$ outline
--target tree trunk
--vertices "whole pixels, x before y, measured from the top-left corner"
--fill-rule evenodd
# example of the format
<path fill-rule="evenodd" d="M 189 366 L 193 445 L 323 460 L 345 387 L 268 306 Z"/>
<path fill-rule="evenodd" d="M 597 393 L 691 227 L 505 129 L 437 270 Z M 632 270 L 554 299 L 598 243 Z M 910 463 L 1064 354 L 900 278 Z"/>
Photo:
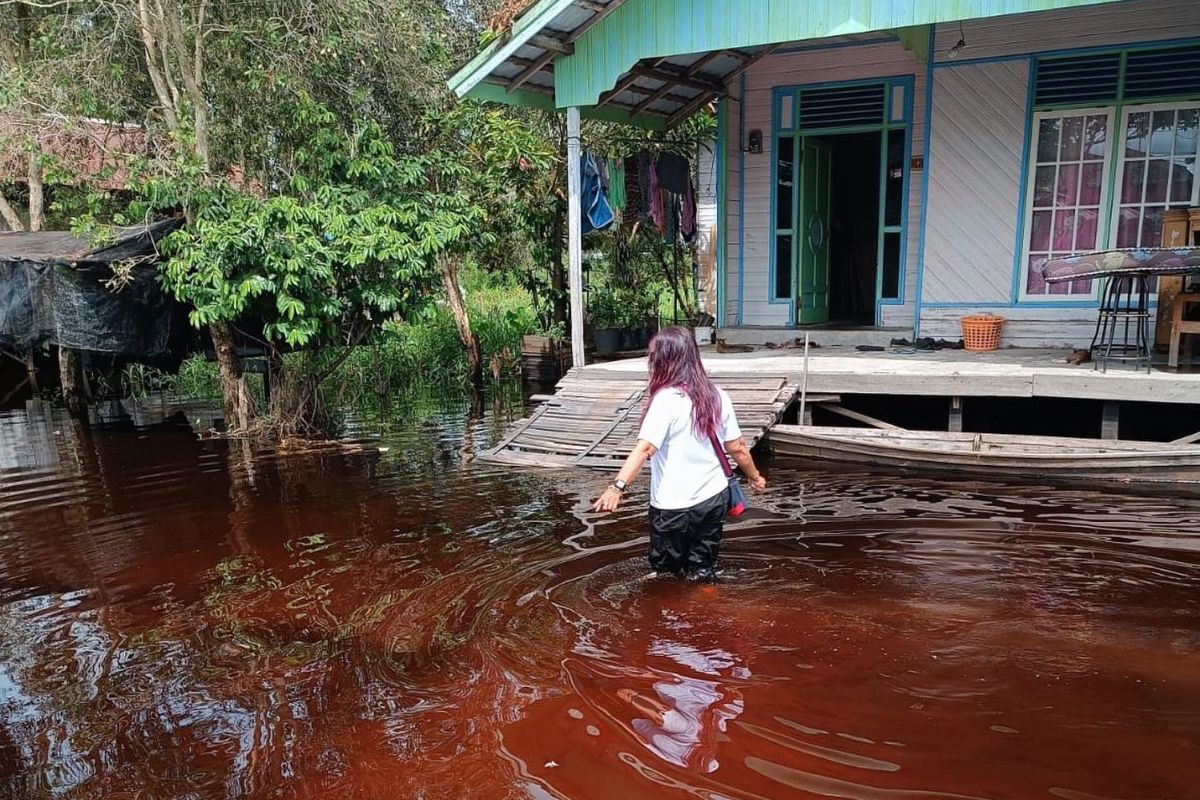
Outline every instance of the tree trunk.
<path fill-rule="evenodd" d="M 39 152 L 29 154 L 28 169 L 28 198 L 29 220 L 28 231 L 35 232 L 43 230 L 45 221 L 44 214 L 44 183 Z"/>
<path fill-rule="evenodd" d="M 222 395 L 226 430 L 243 430 L 249 427 L 250 419 L 250 399 L 237 357 L 233 328 L 229 322 L 217 322 L 210 325 L 210 333 L 214 346 Z"/>
<path fill-rule="evenodd" d="M 69 417 L 77 419 L 87 419 L 88 398 L 83 379 L 82 359 L 78 351 L 61 345 L 58 350 L 60 381 L 64 399 Z"/>
<path fill-rule="evenodd" d="M 468 366 L 468 378 L 473 389 L 483 389 L 483 366 L 479 344 L 472 330 L 467 307 L 463 295 L 458 274 L 458 264 L 454 256 L 444 255 L 439 258 L 441 275 L 448 302 L 461 340 L 466 350 Z"/>
<path fill-rule="evenodd" d="M 10 230 L 15 232 L 24 231 L 25 227 L 20 217 L 16 211 L 2 191 L 0 191 L 0 219 L 3 219 Z"/>

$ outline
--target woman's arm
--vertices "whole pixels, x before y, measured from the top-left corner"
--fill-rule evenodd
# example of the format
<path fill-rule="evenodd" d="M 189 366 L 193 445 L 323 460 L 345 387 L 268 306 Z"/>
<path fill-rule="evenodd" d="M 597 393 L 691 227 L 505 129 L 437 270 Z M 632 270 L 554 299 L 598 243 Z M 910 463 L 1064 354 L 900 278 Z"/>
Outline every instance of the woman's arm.
<path fill-rule="evenodd" d="M 657 447 L 644 440 L 639 440 L 626 459 L 613 484 L 619 481 L 624 485 L 631 483 L 636 478 L 647 460 L 657 452 Z M 592 506 L 592 511 L 613 511 L 618 508 L 623 492 L 610 484 Z"/>
<path fill-rule="evenodd" d="M 751 487 L 758 492 L 764 491 L 766 487 L 766 481 L 757 468 L 749 449 L 746 445 L 743 438 L 739 436 L 735 439 L 724 443 L 725 449 L 733 458 L 746 477 Z"/>

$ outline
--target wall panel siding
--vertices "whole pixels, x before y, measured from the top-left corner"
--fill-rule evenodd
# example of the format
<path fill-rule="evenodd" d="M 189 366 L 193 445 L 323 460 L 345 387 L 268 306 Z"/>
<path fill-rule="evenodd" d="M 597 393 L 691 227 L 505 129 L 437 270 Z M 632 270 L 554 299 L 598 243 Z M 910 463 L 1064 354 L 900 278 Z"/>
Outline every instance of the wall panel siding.
<path fill-rule="evenodd" d="M 725 324 L 734 325 L 742 324 L 738 313 L 739 303 L 739 255 L 740 233 L 739 227 L 741 218 L 740 195 L 741 178 L 739 164 L 742 105 L 737 99 L 730 97 L 727 101 L 727 135 L 725 141 L 725 232 L 724 245 L 726 254 L 725 267 L 725 280 L 723 298 Z"/>
<path fill-rule="evenodd" d="M 967 46 L 960 55 L 960 59 L 990 58 L 1067 49 L 1128 44 L 1178 38 L 1200 37 L 1200 4 L 1195 0 L 1127 0 L 1123 2 L 972 20 L 963 23 L 962 30 Z M 958 23 L 945 23 L 936 27 L 935 61 L 943 61 L 960 36 Z"/>
<path fill-rule="evenodd" d="M 771 162 L 770 150 L 772 129 L 771 107 L 773 88 L 903 76 L 915 76 L 912 116 L 912 153 L 921 154 L 924 146 L 925 65 L 918 64 L 914 55 L 899 43 L 890 41 L 849 47 L 773 55 L 754 64 L 746 73 L 744 135 L 755 129 L 763 131 L 764 153 L 745 155 L 745 224 L 743 250 L 745 300 L 741 325 L 788 325 L 788 305 L 769 302 Z M 885 325 L 902 326 L 912 325 L 917 271 L 921 198 L 921 173 L 913 172 L 910 178 L 904 305 L 884 306 L 883 321 Z M 731 256 L 730 265 L 738 263 Z"/>
<path fill-rule="evenodd" d="M 1088 346 L 1095 331 L 1097 312 L 1091 308 L 1044 308 L 1022 306 L 1018 307 L 988 309 L 1006 318 L 1001 346 L 1084 348 Z M 931 308 L 924 307 L 921 314 L 921 335 L 954 340 L 961 338 L 961 317 L 971 313 L 970 309 Z"/>
<path fill-rule="evenodd" d="M 994 62 L 934 70 L 933 111 L 929 162 L 929 201 L 925 237 L 923 302 L 1009 302 L 1017 225 L 1021 212 L 1020 186 L 1029 68 L 1027 60 Z"/>

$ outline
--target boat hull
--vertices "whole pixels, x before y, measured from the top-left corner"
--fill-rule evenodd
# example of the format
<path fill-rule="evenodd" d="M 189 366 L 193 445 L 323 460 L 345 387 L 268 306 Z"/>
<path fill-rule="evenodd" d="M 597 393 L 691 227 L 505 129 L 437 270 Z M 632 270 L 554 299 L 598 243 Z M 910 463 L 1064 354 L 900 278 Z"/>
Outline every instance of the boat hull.
<path fill-rule="evenodd" d="M 1109 441 L 1058 437 L 867 429 L 863 428 L 777 425 L 771 430 L 769 441 L 772 452 L 782 458 L 857 464 L 867 468 L 963 475 L 982 478 L 1155 483 L 1200 485 L 1200 446 L 1149 442 Z"/>

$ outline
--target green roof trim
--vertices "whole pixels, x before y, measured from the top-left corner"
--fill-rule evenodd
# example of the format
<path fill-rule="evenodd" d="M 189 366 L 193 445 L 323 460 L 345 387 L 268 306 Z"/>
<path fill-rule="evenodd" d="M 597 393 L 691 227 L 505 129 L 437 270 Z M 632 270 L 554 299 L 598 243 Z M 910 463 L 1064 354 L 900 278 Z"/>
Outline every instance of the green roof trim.
<path fill-rule="evenodd" d="M 1005 15 L 1096 5 L 1121 0 L 804 0 L 629 0 L 586 32 L 575 42 L 574 54 L 555 60 L 556 102 L 560 108 L 593 105 L 633 64 L 646 57 L 663 57 L 892 30 Z"/>

